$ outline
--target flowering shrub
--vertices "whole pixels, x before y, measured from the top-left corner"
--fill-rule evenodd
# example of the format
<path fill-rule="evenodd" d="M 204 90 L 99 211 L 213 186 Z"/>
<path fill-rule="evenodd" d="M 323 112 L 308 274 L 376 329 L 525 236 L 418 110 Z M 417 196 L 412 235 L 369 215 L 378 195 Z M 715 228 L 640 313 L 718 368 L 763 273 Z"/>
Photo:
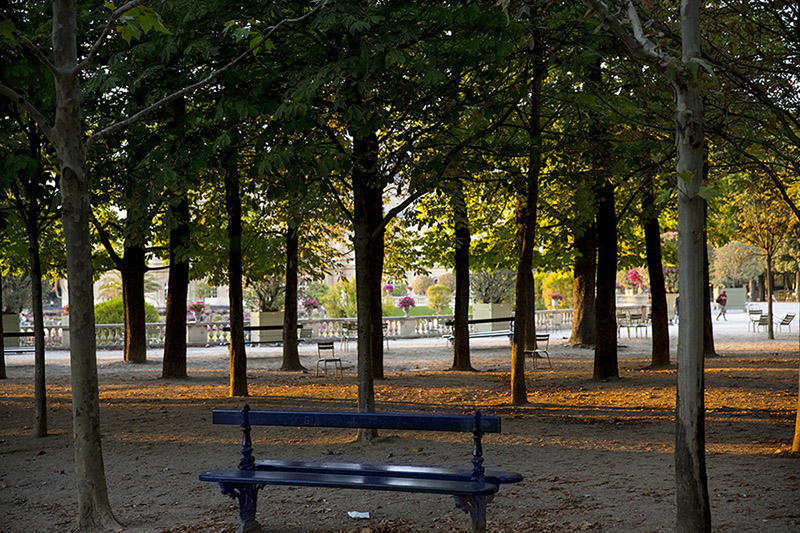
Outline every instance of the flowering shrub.
<path fill-rule="evenodd" d="M 314 297 L 307 295 L 302 295 L 300 298 L 300 305 L 304 313 L 308 314 L 310 316 L 313 311 L 321 308 L 320 304 Z"/>
<path fill-rule="evenodd" d="M 552 292 L 548 294 L 548 298 L 552 300 L 556 300 L 560 302 L 564 299 L 564 295 L 560 292 Z"/>
<path fill-rule="evenodd" d="M 628 271 L 628 278 L 631 283 L 638 287 L 643 283 L 643 279 L 641 274 L 638 268 L 633 268 Z"/>
<path fill-rule="evenodd" d="M 205 303 L 202 301 L 197 301 L 192 303 L 187 307 L 189 311 L 190 311 L 196 314 L 199 314 L 203 312 L 205 308 Z"/>
<path fill-rule="evenodd" d="M 69 304 L 63 306 L 62 311 L 63 315 L 69 315 Z"/>
<path fill-rule="evenodd" d="M 393 285 L 389 284 L 387 284 L 382 287 L 383 292 L 387 294 L 392 294 L 392 293 L 394 289 Z"/>
<path fill-rule="evenodd" d="M 410 308 L 415 307 L 415 302 L 413 298 L 409 296 L 405 296 L 398 301 L 398 307 L 406 313 Z"/>

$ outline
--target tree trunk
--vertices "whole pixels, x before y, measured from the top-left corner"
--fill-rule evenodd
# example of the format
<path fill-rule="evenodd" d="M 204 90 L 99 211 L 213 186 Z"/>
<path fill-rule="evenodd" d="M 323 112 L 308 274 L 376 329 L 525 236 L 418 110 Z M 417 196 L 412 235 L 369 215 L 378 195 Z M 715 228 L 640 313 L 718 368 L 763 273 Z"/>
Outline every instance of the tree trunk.
<path fill-rule="evenodd" d="M 650 280 L 652 341 L 651 368 L 662 368 L 670 364 L 670 354 L 668 320 L 668 312 L 666 298 L 666 291 L 662 266 L 660 231 L 658 219 L 658 214 L 655 210 L 652 186 L 652 180 L 644 189 L 642 199 L 643 223 L 648 271 Z"/>
<path fill-rule="evenodd" d="M 773 322 L 774 318 L 773 309 L 773 296 L 774 292 L 773 269 L 773 259 L 772 254 L 768 253 L 766 256 L 766 295 L 767 303 L 768 325 L 768 339 L 774 339 L 774 333 Z"/>
<path fill-rule="evenodd" d="M 168 379 L 187 378 L 187 354 L 186 311 L 188 291 L 190 263 L 186 260 L 183 252 L 189 244 L 190 234 L 190 216 L 188 199 L 183 195 L 172 208 L 173 212 L 174 225 L 170 231 L 170 263 L 166 309 L 165 343 L 162 370 L 162 378 Z"/>
<path fill-rule="evenodd" d="M 33 437 L 47 437 L 47 400 L 45 366 L 45 335 L 42 303 L 43 297 L 38 224 L 39 212 L 37 200 L 31 197 L 27 216 L 26 229 L 28 241 L 34 327 L 35 364 L 34 381 L 35 385 Z"/>
<path fill-rule="evenodd" d="M 471 364 L 469 345 L 468 312 L 469 298 L 469 248 L 471 239 L 467 207 L 462 183 L 460 179 L 455 179 L 453 184 L 454 189 L 449 197 L 454 216 L 454 231 L 455 235 L 454 250 L 454 260 L 456 284 L 453 334 L 454 338 L 454 349 L 453 370 L 468 371 L 474 370 Z"/>
<path fill-rule="evenodd" d="M 296 221 L 291 219 L 288 226 L 286 240 L 286 269 L 285 300 L 283 334 L 283 358 L 280 370 L 285 371 L 301 371 L 306 370 L 300 362 L 298 350 L 297 322 L 298 286 L 298 264 L 299 236 Z"/>
<path fill-rule="evenodd" d="M 244 334 L 242 248 L 242 212 L 237 163 L 237 154 L 233 153 L 225 163 L 224 176 L 225 200 L 228 224 L 229 251 L 228 272 L 229 276 L 230 340 L 229 358 L 230 364 L 230 382 L 229 393 L 230 397 L 241 396 L 248 396 L 248 391 Z"/>
<path fill-rule="evenodd" d="M 86 157 L 83 145 L 79 77 L 75 71 L 77 66 L 76 9 L 75 0 L 54 0 L 52 37 L 55 65 L 60 74 L 55 77 L 56 113 L 54 132 L 58 142 L 56 147 L 60 166 L 60 185 L 62 200 L 62 218 L 66 249 L 70 307 L 69 322 L 71 338 L 70 356 L 74 446 L 78 507 L 77 520 L 79 528 L 94 527 L 117 529 L 121 527 L 113 516 L 109 502 L 101 446 L 93 291 L 92 264 L 92 243 L 89 230 L 90 200 L 86 177 Z"/>
<path fill-rule="evenodd" d="M 598 253 L 597 270 L 597 293 L 595 305 L 596 324 L 598 333 L 595 346 L 593 380 L 606 380 L 619 377 L 618 365 L 616 309 L 617 238 L 614 185 L 607 179 L 598 190 L 598 207 L 596 220 Z"/>
<path fill-rule="evenodd" d="M 595 279 L 597 268 L 597 250 L 596 244 L 597 232 L 595 224 L 591 224 L 582 235 L 575 238 L 574 246 L 577 252 L 573 270 L 573 320 L 571 336 L 568 342 L 571 344 L 588 346 L 596 344 L 597 334 L 595 307 Z"/>
<path fill-rule="evenodd" d="M 120 266 L 123 292 L 124 322 L 124 343 L 123 360 L 132 363 L 146 363 L 147 340 L 144 298 L 144 276 L 146 271 L 145 256 L 145 251 L 142 245 L 125 244 L 124 255 Z"/>
<path fill-rule="evenodd" d="M 7 379 L 7 376 L 5 360 L 4 339 L 4 332 L 2 322 L 2 311 L 3 307 L 2 300 L 2 291 L 3 277 L 0 272 L 0 379 Z"/>
<path fill-rule="evenodd" d="M 705 461 L 703 348 L 703 307 L 709 304 L 704 300 L 703 259 L 704 201 L 698 193 L 702 184 L 704 160 L 704 111 L 699 78 L 690 83 L 679 74 L 672 80 L 676 95 L 676 107 L 674 118 L 676 126 L 679 239 L 679 292 L 681 296 L 678 353 L 675 460 L 677 508 L 676 531 L 697 533 L 712 531 Z M 681 0 L 681 30 L 683 49 L 682 63 L 686 66 L 701 55 L 699 0 Z"/>
<path fill-rule="evenodd" d="M 793 440 L 791 451 L 795 454 L 800 453 L 800 394 L 798 394 L 797 400 L 796 417 Z M 800 369 L 798 372 L 798 383 L 800 386 Z"/>
<path fill-rule="evenodd" d="M 354 196 L 354 242 L 356 278 L 358 327 L 357 340 L 358 348 L 359 412 L 371 412 L 375 411 L 374 380 L 384 377 L 382 368 L 375 368 L 376 361 L 382 361 L 382 324 L 380 306 L 380 272 L 375 272 L 379 264 L 382 268 L 383 251 L 382 240 L 383 232 L 378 230 L 382 223 L 382 189 L 377 184 L 377 157 L 378 143 L 376 134 L 372 132 L 363 137 L 355 137 L 353 141 L 353 156 L 355 163 L 352 172 L 352 185 Z M 375 430 L 360 430 L 358 439 L 371 440 L 376 436 Z M 375 333 L 376 329 L 381 334 L 379 338 Z M 375 314 L 375 300 L 378 310 Z M 380 254 L 380 259 L 374 257 Z"/>
<path fill-rule="evenodd" d="M 703 357 L 719 357 L 715 350 L 712 315 L 710 303 L 712 300 L 712 293 L 710 281 L 710 270 L 709 265 L 706 222 L 707 218 L 707 206 L 704 201 L 703 247 L 703 298 L 705 303 L 703 307 Z"/>

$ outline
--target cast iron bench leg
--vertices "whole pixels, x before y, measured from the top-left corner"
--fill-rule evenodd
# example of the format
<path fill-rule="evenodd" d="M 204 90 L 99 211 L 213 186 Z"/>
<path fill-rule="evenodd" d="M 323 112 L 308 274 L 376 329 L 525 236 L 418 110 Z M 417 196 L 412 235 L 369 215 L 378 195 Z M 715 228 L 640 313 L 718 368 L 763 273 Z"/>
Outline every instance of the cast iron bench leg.
<path fill-rule="evenodd" d="M 472 533 L 486 533 L 487 502 L 489 497 L 485 496 L 456 496 L 456 507 L 470 514 L 471 521 Z"/>
<path fill-rule="evenodd" d="M 256 520 L 257 502 L 258 490 L 262 487 L 259 485 L 242 485 L 231 483 L 220 483 L 222 493 L 238 500 L 239 511 L 240 515 L 240 523 L 236 529 L 236 533 L 257 533 L 261 531 L 261 524 Z"/>

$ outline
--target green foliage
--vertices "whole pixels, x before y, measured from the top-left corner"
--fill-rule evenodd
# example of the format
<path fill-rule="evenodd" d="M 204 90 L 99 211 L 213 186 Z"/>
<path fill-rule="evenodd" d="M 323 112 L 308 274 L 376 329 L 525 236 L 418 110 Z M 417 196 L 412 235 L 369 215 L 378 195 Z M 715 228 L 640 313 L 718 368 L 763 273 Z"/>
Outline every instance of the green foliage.
<path fill-rule="evenodd" d="M 494 272 L 480 271 L 471 273 L 470 284 L 472 295 L 474 300 L 479 303 L 501 303 L 513 301 L 516 281 L 516 271 L 505 269 Z"/>
<path fill-rule="evenodd" d="M 285 295 L 285 286 L 284 279 L 276 275 L 265 277 L 263 280 L 249 281 L 244 296 L 246 305 L 255 310 L 263 312 L 274 311 L 278 311 L 283 308 Z"/>
<path fill-rule="evenodd" d="M 433 285 L 427 289 L 426 294 L 428 298 L 428 303 L 436 312 L 436 314 L 442 314 L 443 309 L 450 302 L 451 289 L 444 285 Z"/>
<path fill-rule="evenodd" d="M 710 268 L 711 274 L 711 280 L 714 285 L 729 287 L 739 287 L 762 274 L 766 270 L 762 252 L 758 247 L 737 241 L 733 241 L 715 250 L 717 251 L 712 256 Z"/>
<path fill-rule="evenodd" d="M 124 321 L 124 307 L 122 298 L 118 297 L 100 303 L 95 306 L 95 322 L 98 324 L 122 324 Z M 160 319 L 157 309 L 149 303 L 145 303 L 145 319 L 147 323 L 158 323 Z"/>
<path fill-rule="evenodd" d="M 426 294 L 427 289 L 435 283 L 433 278 L 427 275 L 419 275 L 414 278 L 411 285 L 414 293 L 419 295 Z"/>
<path fill-rule="evenodd" d="M 320 302 L 325 310 L 328 316 L 334 318 L 348 318 L 357 316 L 356 286 L 355 281 L 351 282 L 344 279 L 331 286 L 327 293 L 320 298 Z"/>
<path fill-rule="evenodd" d="M 28 274 L 18 276 L 8 275 L 3 276 L 2 285 L 2 313 L 20 313 L 25 308 L 30 308 L 31 304 L 31 280 Z"/>
<path fill-rule="evenodd" d="M 545 308 L 549 309 L 553 308 L 549 295 L 553 293 L 561 293 L 564 297 L 559 307 L 562 308 L 569 308 L 573 307 L 573 278 L 571 274 L 556 272 L 549 272 L 543 276 L 541 293 L 543 297 Z"/>
<path fill-rule="evenodd" d="M 217 287 L 208 284 L 204 282 L 200 282 L 195 285 L 195 294 L 197 298 L 203 299 L 208 298 L 212 298 L 217 296 Z"/>
<path fill-rule="evenodd" d="M 438 284 L 443 285 L 449 288 L 451 292 L 454 292 L 456 288 L 456 280 L 454 275 L 450 273 L 445 273 L 438 277 Z"/>
<path fill-rule="evenodd" d="M 392 296 L 399 297 L 406 296 L 408 293 L 407 286 L 404 281 L 403 283 L 396 283 L 393 285 Z"/>

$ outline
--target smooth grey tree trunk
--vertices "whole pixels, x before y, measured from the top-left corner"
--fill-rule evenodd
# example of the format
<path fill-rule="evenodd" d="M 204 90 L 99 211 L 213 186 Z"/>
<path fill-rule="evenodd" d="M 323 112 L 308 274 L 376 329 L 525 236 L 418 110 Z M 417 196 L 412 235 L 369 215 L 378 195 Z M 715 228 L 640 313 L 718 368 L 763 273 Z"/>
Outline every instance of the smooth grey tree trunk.
<path fill-rule="evenodd" d="M 711 531 L 711 520 L 705 459 L 704 406 L 703 307 L 709 304 L 704 300 L 703 263 L 704 201 L 699 192 L 703 177 L 704 154 L 704 109 L 698 68 L 694 80 L 690 75 L 691 69 L 687 68 L 673 78 L 676 97 L 676 108 L 674 116 L 676 126 L 679 248 L 681 311 L 679 321 L 675 464 L 677 505 L 676 531 L 697 533 Z M 693 60 L 701 57 L 700 11 L 699 0 L 681 0 L 682 64 L 688 67 Z"/>
<path fill-rule="evenodd" d="M 83 145 L 80 86 L 77 65 L 77 12 L 75 0 L 54 0 L 53 5 L 53 30 L 52 37 L 55 68 L 56 115 L 53 130 L 60 167 L 60 186 L 62 197 L 62 218 L 66 248 L 70 306 L 69 323 L 71 338 L 70 356 L 75 467 L 77 480 L 78 528 L 92 527 L 120 528 L 110 508 L 102 455 L 99 413 L 99 390 L 97 377 L 92 260 L 92 242 L 90 236 L 90 199 L 86 176 L 86 156 Z"/>

